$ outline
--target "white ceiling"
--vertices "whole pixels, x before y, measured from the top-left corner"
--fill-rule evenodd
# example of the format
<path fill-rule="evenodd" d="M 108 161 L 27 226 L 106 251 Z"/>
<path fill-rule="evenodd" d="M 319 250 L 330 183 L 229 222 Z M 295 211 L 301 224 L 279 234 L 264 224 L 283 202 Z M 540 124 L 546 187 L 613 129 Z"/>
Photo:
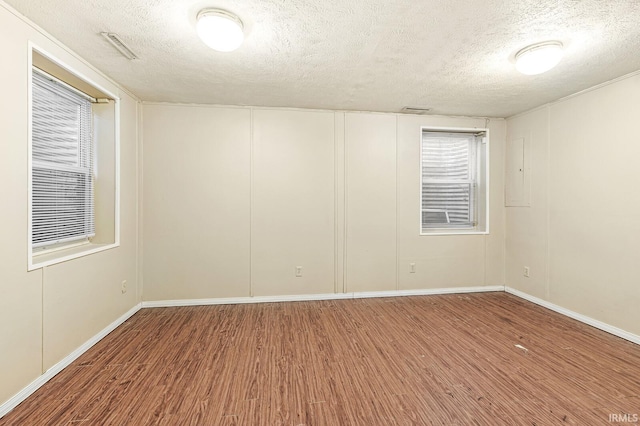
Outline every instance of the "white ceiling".
<path fill-rule="evenodd" d="M 379 111 L 398 111 L 405 106 L 431 107 L 434 114 L 507 117 L 608 80 L 640 69 L 640 0 L 257 0 L 4 0 L 145 101 Z M 207 48 L 195 34 L 195 14 L 204 7 L 220 7 L 236 13 L 245 23 L 246 40 L 242 47 L 234 53 L 219 53 Z M 567 45 L 565 58 L 554 70 L 538 76 L 520 75 L 509 60 L 520 47 L 549 39 L 559 39 Z M 141 58 L 132 62 L 123 57 L 98 34 L 105 31 L 117 33 Z"/>

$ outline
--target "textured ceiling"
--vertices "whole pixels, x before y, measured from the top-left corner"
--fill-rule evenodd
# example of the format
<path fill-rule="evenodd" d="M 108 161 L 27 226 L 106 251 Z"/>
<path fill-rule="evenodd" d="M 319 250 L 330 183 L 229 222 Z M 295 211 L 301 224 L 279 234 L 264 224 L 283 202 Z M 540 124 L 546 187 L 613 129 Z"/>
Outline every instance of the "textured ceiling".
<path fill-rule="evenodd" d="M 208 0 L 4 0 L 145 101 L 380 111 L 398 111 L 405 106 L 431 107 L 434 114 L 507 117 L 608 80 L 640 69 L 640 0 Z M 195 14 L 204 7 L 220 7 L 236 13 L 245 23 L 246 42 L 234 53 L 219 53 L 207 48 L 195 34 Z M 549 39 L 560 39 L 567 45 L 565 58 L 553 71 L 537 76 L 524 76 L 515 71 L 510 60 L 515 52 L 526 45 Z M 105 31 L 118 33 L 141 59 L 131 61 L 124 58 L 98 34 Z"/>

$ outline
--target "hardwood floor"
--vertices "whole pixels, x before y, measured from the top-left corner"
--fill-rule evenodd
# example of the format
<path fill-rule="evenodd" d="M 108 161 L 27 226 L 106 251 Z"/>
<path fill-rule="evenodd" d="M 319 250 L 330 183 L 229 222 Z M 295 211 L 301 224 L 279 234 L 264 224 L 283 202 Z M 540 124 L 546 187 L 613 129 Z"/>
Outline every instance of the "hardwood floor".
<path fill-rule="evenodd" d="M 613 424 L 640 414 L 640 347 L 505 293 L 473 294 L 174 308 L 143 309 L 0 420 L 0 425 L 352 425 L 492 425 Z"/>

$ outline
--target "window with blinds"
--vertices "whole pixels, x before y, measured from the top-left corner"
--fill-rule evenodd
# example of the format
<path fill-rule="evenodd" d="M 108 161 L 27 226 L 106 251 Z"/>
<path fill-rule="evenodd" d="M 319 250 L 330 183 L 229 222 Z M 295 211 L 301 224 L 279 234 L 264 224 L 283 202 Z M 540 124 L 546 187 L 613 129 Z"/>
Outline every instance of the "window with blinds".
<path fill-rule="evenodd" d="M 421 233 L 428 233 L 440 229 L 476 229 L 478 225 L 479 184 L 482 177 L 480 171 L 485 169 L 480 160 L 485 158 L 482 151 L 485 132 L 462 132 L 435 131 L 426 129 L 422 131 L 421 152 Z"/>
<path fill-rule="evenodd" d="M 32 223 L 31 243 L 34 249 L 63 243 L 87 239 L 95 235 L 93 174 L 94 162 L 93 148 L 92 109 L 90 98 L 77 91 L 36 68 L 33 68 L 32 79 Z"/>

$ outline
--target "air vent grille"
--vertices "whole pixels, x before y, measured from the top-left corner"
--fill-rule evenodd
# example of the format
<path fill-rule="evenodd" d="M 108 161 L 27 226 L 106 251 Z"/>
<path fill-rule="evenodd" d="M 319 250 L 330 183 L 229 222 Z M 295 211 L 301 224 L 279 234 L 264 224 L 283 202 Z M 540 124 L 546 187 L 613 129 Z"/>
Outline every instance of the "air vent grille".
<path fill-rule="evenodd" d="M 405 107 L 400 110 L 400 112 L 404 112 L 406 114 L 426 114 L 430 112 L 431 112 L 431 108 L 417 107 Z"/>
<path fill-rule="evenodd" d="M 403 107 L 401 110 L 402 113 L 413 114 L 426 114 L 430 112 L 432 108 L 418 107 L 412 107 L 406 106 L 408 107 Z"/>
<path fill-rule="evenodd" d="M 125 57 L 130 60 L 138 59 L 138 57 L 122 40 L 119 36 L 115 33 L 102 32 L 101 35 L 108 41 Z"/>

